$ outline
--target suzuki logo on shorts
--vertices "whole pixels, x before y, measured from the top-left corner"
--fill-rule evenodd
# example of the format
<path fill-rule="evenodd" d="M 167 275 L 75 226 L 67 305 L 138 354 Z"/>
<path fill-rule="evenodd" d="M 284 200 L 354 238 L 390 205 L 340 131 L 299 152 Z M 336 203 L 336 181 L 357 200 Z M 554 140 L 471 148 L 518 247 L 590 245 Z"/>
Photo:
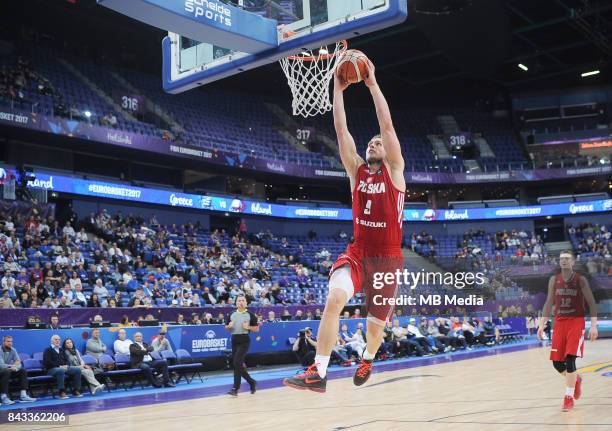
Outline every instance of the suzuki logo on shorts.
<path fill-rule="evenodd" d="M 581 213 L 586 212 L 593 212 L 595 207 L 591 204 L 585 204 L 581 205 L 571 204 L 569 209 L 571 214 Z"/>
<path fill-rule="evenodd" d="M 170 204 L 173 206 L 180 206 L 193 207 L 193 199 L 185 197 L 174 195 L 176 194 L 171 194 L 170 199 Z"/>
<path fill-rule="evenodd" d="M 212 0 L 185 0 L 185 11 L 191 14 L 196 18 L 203 17 L 208 20 L 219 23 L 230 28 L 232 25 L 231 14 L 231 10 L 225 5 L 223 3 Z"/>
<path fill-rule="evenodd" d="M 374 183 L 374 184 L 361 180 L 358 186 L 358 191 L 363 192 L 367 194 L 376 194 L 385 193 L 386 191 L 385 184 L 384 182 Z"/>

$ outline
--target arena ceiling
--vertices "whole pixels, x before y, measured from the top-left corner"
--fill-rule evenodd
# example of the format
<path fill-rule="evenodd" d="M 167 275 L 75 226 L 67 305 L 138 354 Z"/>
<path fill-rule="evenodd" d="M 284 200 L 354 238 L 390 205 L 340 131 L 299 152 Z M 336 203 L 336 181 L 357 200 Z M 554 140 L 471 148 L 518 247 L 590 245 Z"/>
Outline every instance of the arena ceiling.
<path fill-rule="evenodd" d="M 612 41 L 612 0 L 409 0 L 410 10 L 409 19 L 401 25 L 352 40 L 350 45 L 367 53 L 377 65 L 379 80 L 399 85 L 413 94 L 423 91 L 430 96 L 435 88 L 442 97 L 480 89 L 496 92 L 515 92 L 553 88 L 566 88 L 581 85 L 602 85 L 611 83 Z M 34 0 L 30 2 L 3 2 L 9 13 L 2 13 L 6 35 L 10 27 L 15 35 L 17 25 L 29 26 L 43 33 L 45 38 L 73 46 L 89 45 L 85 52 L 97 58 L 124 63 L 158 74 L 161 68 L 160 42 L 164 32 L 136 22 L 96 5 L 95 0 Z M 253 89 L 252 82 L 257 82 L 257 90 L 274 95 L 285 95 L 284 78 L 278 65 L 274 64 L 248 73 L 248 80 L 242 74 L 213 85 L 244 90 Z M 580 74 L 592 70 L 601 70 L 600 74 L 583 79 Z M 449 13 L 431 13 L 449 8 Z M 526 66 L 528 70 L 522 70 L 518 64 Z"/>

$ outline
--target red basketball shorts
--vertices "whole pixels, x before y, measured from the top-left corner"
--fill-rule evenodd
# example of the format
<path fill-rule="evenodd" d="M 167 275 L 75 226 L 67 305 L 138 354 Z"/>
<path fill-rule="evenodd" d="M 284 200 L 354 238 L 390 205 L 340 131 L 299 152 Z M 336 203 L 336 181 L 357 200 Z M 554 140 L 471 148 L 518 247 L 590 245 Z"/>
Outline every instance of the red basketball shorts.
<path fill-rule="evenodd" d="M 363 292 L 366 298 L 366 313 L 384 322 L 390 319 L 394 310 L 394 304 L 398 291 L 398 285 L 396 275 L 398 271 L 403 272 L 403 256 L 400 248 L 368 247 L 357 246 L 350 243 L 345 252 L 339 255 L 331 269 L 330 274 L 337 269 L 346 265 L 350 266 L 354 293 Z M 389 275 L 384 275 L 393 273 L 393 278 Z"/>
<path fill-rule="evenodd" d="M 553 330 L 552 343 L 550 359 L 554 361 L 565 361 L 567 355 L 573 355 L 579 357 L 583 357 L 585 325 L 584 318 L 580 317 L 571 318 L 555 319 L 555 324 Z"/>

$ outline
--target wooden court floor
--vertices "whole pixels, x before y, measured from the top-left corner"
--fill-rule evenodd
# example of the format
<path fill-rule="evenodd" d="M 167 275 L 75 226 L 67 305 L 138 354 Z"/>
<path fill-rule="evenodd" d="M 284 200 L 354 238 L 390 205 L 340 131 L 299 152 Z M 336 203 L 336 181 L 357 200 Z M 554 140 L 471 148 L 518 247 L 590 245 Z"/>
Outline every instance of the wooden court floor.
<path fill-rule="evenodd" d="M 348 378 L 329 381 L 327 394 L 298 391 L 283 387 L 259 391 L 255 396 L 243 391 L 238 398 L 223 396 L 73 415 L 68 426 L 24 427 L 17 425 L 5 425 L 7 430 L 58 429 L 92 431 L 212 430 L 217 431 L 244 430 L 352 430 L 356 431 L 409 430 L 500 430 L 584 430 L 595 431 L 612 430 L 612 377 L 602 375 L 607 371 L 612 373 L 612 367 L 594 372 L 612 359 L 612 339 L 586 343 L 585 356 L 578 364 L 583 370 L 583 395 L 573 411 L 562 413 L 560 409 L 564 388 L 563 381 L 552 367 L 548 358 L 548 348 L 539 348 L 449 363 L 374 374 L 366 386 L 357 389 Z"/>

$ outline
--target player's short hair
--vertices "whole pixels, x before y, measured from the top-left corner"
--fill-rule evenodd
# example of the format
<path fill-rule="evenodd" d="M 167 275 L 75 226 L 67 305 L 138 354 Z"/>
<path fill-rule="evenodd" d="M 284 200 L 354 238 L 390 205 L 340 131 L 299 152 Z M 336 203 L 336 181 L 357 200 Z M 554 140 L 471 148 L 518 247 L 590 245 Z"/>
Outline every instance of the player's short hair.
<path fill-rule="evenodd" d="M 563 252 L 562 250 L 559 256 L 561 256 L 563 254 L 569 254 L 574 260 L 575 258 L 575 256 L 573 251 L 571 250 L 564 250 Z"/>
<path fill-rule="evenodd" d="M 380 134 L 376 134 L 378 135 L 374 135 L 369 141 L 370 142 L 374 140 L 382 140 L 382 138 Z"/>

